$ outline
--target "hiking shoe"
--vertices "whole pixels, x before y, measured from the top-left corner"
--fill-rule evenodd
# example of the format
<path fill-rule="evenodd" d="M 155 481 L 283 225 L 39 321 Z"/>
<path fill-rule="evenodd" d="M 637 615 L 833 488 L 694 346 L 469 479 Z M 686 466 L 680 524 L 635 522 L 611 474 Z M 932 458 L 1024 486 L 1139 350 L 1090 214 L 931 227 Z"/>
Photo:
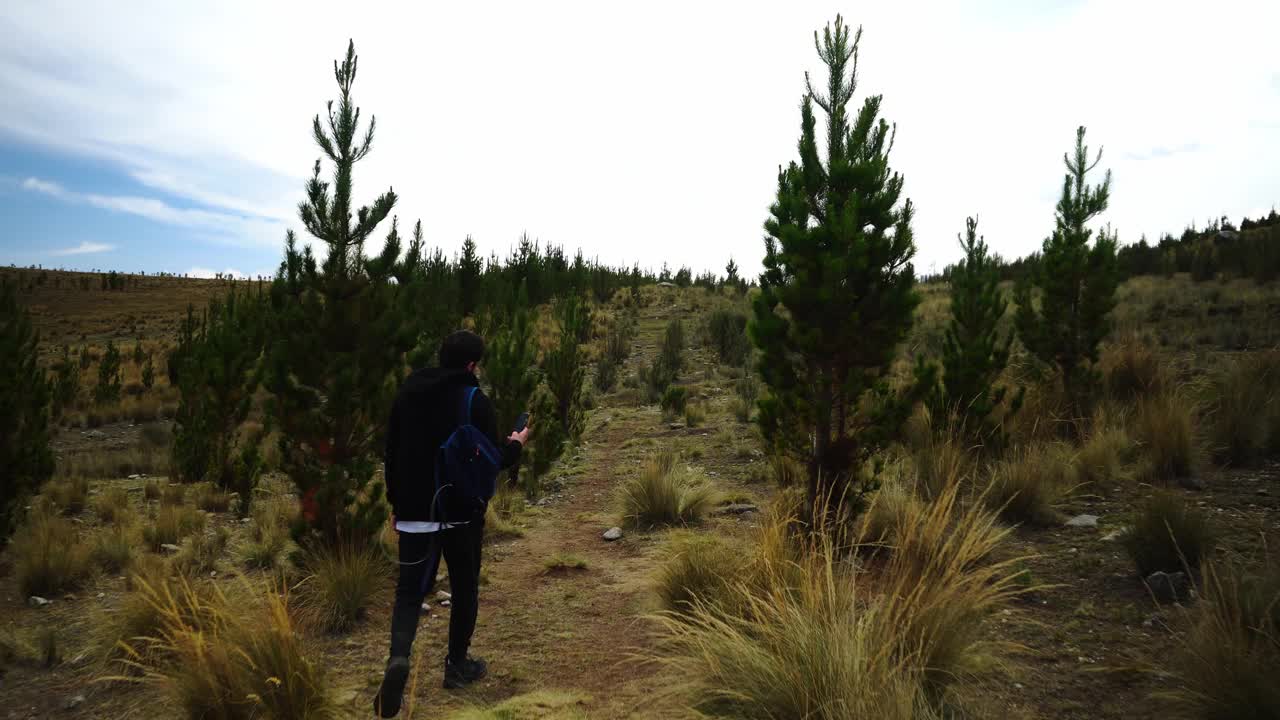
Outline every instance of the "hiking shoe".
<path fill-rule="evenodd" d="M 459 689 L 484 678 L 487 673 L 487 665 L 483 659 L 468 657 L 457 664 L 446 658 L 443 687 L 446 689 Z"/>
<path fill-rule="evenodd" d="M 380 718 L 392 718 L 398 716 L 403 700 L 403 693 L 410 671 L 410 663 L 408 657 L 392 657 L 388 663 L 381 686 L 374 699 L 374 711 Z"/>

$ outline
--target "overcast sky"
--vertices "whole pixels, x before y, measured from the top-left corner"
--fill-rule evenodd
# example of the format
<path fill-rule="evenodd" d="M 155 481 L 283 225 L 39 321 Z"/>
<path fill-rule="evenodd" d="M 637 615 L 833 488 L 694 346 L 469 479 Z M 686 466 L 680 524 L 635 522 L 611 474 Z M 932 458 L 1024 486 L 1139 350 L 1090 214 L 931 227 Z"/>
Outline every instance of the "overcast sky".
<path fill-rule="evenodd" d="M 332 64 L 353 37 L 361 60 L 354 94 L 365 115 L 379 118 L 373 152 L 357 169 L 357 199 L 364 203 L 393 185 L 402 225 L 422 218 L 428 241 L 452 253 L 470 233 L 483 250 L 505 254 L 522 232 L 609 262 L 721 269 L 730 255 L 752 274 L 759 270 L 764 220 L 775 190 L 777 167 L 795 158 L 804 71 L 821 73 L 812 34 L 839 13 L 864 28 L 858 96 L 884 94 L 883 115 L 898 126 L 892 161 L 916 206 L 917 269 L 927 272 L 955 259 L 964 216 L 976 213 L 989 244 L 1008 257 L 1035 250 L 1049 231 L 1062 175 L 1061 157 L 1081 123 L 1115 177 L 1109 221 L 1126 243 L 1215 217 L 1265 214 L 1280 198 L 1280 53 L 1274 45 L 1280 2 L 975 1 L 900 3 L 773 2 L 756 7 L 740 2 L 426 3 L 80 2 L 8 0 L 0 6 L 0 213 L 0 263 L 181 272 L 274 272 L 287 228 L 300 229 L 295 208 L 318 151 L 310 137 L 310 120 L 334 94 Z"/>

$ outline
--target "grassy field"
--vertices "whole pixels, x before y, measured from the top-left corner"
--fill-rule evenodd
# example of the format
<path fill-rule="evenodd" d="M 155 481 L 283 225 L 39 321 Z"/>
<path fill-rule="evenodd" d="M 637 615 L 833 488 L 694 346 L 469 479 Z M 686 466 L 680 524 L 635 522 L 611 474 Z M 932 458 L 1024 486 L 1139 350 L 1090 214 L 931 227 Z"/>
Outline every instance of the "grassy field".
<path fill-rule="evenodd" d="M 1167 499 L 1206 523 L 1205 561 L 1260 566 L 1280 534 L 1280 470 L 1268 448 L 1232 450 L 1232 439 L 1250 431 L 1280 400 L 1239 370 L 1280 342 L 1280 287 L 1234 281 L 1196 283 L 1178 276 L 1130 280 L 1120 289 L 1115 331 L 1102 361 L 1107 396 L 1091 418 L 1072 418 L 1026 358 L 1015 354 L 1008 380 L 1029 387 L 1023 411 L 1006 423 L 1020 450 L 998 458 L 980 457 L 954 438 L 945 419 L 913 416 L 906 439 L 889 453 L 885 486 L 856 528 L 860 549 L 792 561 L 772 544 L 792 494 L 778 488 L 796 470 L 766 456 L 743 411 L 743 370 L 718 363 L 702 334 L 712 308 L 745 308 L 741 300 L 696 289 L 645 287 L 631 350 L 613 392 L 595 395 L 582 442 L 559 460 L 538 500 L 502 495 L 490 522 L 474 651 L 490 661 L 491 677 L 462 693 L 439 689 L 449 608 L 432 599 L 418 635 L 411 697 L 403 718 L 693 718 L 719 680 L 732 684 L 758 708 L 788 707 L 758 692 L 856 664 L 888 688 L 915 669 L 875 664 L 878 622 L 909 636 L 920 615 L 891 599 L 920 590 L 966 589 L 973 611 L 937 625 L 955 636 L 956 660 L 937 654 L 922 680 L 968 717 L 1123 718 L 1194 714 L 1186 697 L 1188 669 L 1177 664 L 1205 626 L 1203 598 L 1212 578 L 1190 573 L 1200 595 L 1162 604 L 1137 572 L 1130 546 L 1149 550 L 1161 540 L 1140 537 L 1144 506 Z M 235 686 L 256 694 L 285 668 L 290 690 L 316 684 L 340 717 L 366 717 L 385 662 L 393 572 L 393 539 L 341 578 L 300 556 L 285 531 L 298 505 L 284 479 L 272 476 L 257 491 L 254 514 L 241 522 L 213 488 L 168 485 L 165 473 L 173 390 L 162 380 L 149 390 L 127 393 L 119 409 L 76 408 L 56 435 L 57 475 L 31 513 L 36 519 L 0 559 L 0 687 L 12 716 L 185 717 L 195 691 L 153 671 L 138 653 L 164 653 L 222 668 L 191 645 L 196 637 L 279 635 L 274 654 Z M 121 291 L 85 290 L 72 273 L 38 284 L 27 270 L 30 304 L 51 362 L 65 345 L 99 354 L 109 339 L 128 353 L 137 340 L 159 359 L 172 344 L 186 306 L 227 290 L 224 282 L 147 277 Z M 671 319 L 685 322 L 684 412 L 644 403 L 636 372 L 655 357 Z M 824 668 L 796 665 L 776 676 L 744 660 L 764 643 L 781 653 L 810 631 L 836 659 Z M 923 351 L 940 342 L 947 301 L 944 287 L 928 285 L 908 350 Z M 660 480 L 682 520 L 671 527 L 630 517 L 628 496 Z M 334 616 L 336 583 L 367 586 L 364 606 Z M 739 615 L 787 629 L 788 638 L 756 630 L 726 642 Z M 930 561 L 952 554 L 951 537 L 974 538 L 973 557 L 931 570 Z M 886 716 L 926 716 L 906 688 Z M 790 575 L 793 567 L 831 576 L 835 594 Z M 832 694 L 842 700 L 856 679 L 833 674 Z M 171 629 L 158 644 L 136 642 L 159 626 Z M 181 621 L 166 625 L 154 608 L 166 604 Z M 918 600 L 945 608 L 953 601 L 924 593 Z M 601 539 L 614 525 L 625 529 L 620 541 Z M 155 404 L 155 412 L 129 413 L 129 404 Z M 827 706 L 821 717 L 859 717 Z M 126 385 L 137 381 L 137 368 L 126 361 Z M 858 627 L 825 622 L 853 617 Z"/>

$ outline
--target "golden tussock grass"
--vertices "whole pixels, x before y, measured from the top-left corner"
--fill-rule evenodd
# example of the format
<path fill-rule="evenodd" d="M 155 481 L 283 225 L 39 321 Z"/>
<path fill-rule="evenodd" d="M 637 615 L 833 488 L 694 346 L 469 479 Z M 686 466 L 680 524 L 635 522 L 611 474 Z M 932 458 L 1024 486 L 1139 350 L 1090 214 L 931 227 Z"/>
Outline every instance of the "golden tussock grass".
<path fill-rule="evenodd" d="M 1007 521 L 1037 525 L 1050 525 L 1060 520 L 1056 506 L 1080 485 L 1073 449 L 1065 443 L 1052 442 L 1034 444 L 1014 449 L 1006 458 L 991 466 L 991 477 L 985 496 L 988 505 Z"/>
<path fill-rule="evenodd" d="M 950 700 L 949 687 L 966 679 L 986 651 L 980 639 L 981 620 L 1002 601 L 1016 594 L 1004 571 L 1009 562 L 991 562 L 990 555 L 1008 531 L 999 527 L 994 516 L 977 505 L 959 507 L 958 488 L 953 486 L 909 518 L 882 569 L 859 571 L 839 538 L 824 532 L 797 536 L 785 518 L 772 518 L 764 534 L 800 547 L 780 558 L 762 560 L 761 571 L 768 582 L 733 582 L 742 610 L 726 612 L 725 607 L 696 598 L 686 612 L 658 614 L 664 638 L 658 659 L 686 678 L 694 709 L 706 715 L 741 718 L 925 718 L 946 716 Z"/>
<path fill-rule="evenodd" d="M 184 580 L 155 587 L 145 586 L 142 591 L 156 613 L 158 624 L 153 633 L 131 643 L 123 663 L 142 675 L 142 680 L 156 685 L 172 697 L 189 717 L 234 719 L 266 717 L 285 718 L 327 718 L 339 716 L 321 665 L 312 661 L 288 611 L 288 594 L 271 586 L 261 589 L 248 586 L 232 602 L 218 585 L 199 589 Z"/>
<path fill-rule="evenodd" d="M 719 497 L 707 480 L 688 469 L 676 467 L 676 455 L 668 450 L 661 452 L 636 475 L 623 481 L 619 490 L 622 520 L 627 526 L 635 528 L 648 528 L 696 523 L 713 507 Z"/>
<path fill-rule="evenodd" d="M 31 513 L 24 524 L 14 533 L 9 546 L 9 556 L 18 588 L 23 596 L 35 595 L 46 596 L 75 587 L 83 580 L 89 569 L 89 548 L 82 542 L 76 524 L 45 509 L 38 508 Z"/>
<path fill-rule="evenodd" d="M 1171 703 L 1174 716 L 1193 718 L 1280 718 L 1280 686 L 1276 682 L 1276 668 L 1280 666 L 1280 563 L 1269 557 L 1257 568 L 1252 569 L 1236 562 L 1207 564 L 1202 575 L 1201 600 L 1184 612 L 1191 625 L 1169 667 L 1176 680 L 1176 686 L 1160 695 Z"/>

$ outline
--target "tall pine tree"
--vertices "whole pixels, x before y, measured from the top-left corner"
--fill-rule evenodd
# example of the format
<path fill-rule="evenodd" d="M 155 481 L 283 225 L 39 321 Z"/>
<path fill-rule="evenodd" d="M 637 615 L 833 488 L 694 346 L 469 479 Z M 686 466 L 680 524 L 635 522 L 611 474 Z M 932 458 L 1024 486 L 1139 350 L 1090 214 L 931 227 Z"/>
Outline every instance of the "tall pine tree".
<path fill-rule="evenodd" d="M 1115 292 L 1118 282 L 1115 235 L 1103 230 L 1091 246 L 1092 231 L 1086 224 L 1108 207 L 1111 174 L 1108 170 L 1101 185 L 1087 185 L 1086 176 L 1101 161 L 1101 148 L 1091 164 L 1085 143 L 1085 129 L 1082 125 L 1077 131 L 1074 153 L 1063 156 L 1066 169 L 1061 197 L 1057 204 L 1054 233 L 1044 241 L 1042 257 L 1031 276 L 1030 283 L 1020 282 L 1016 290 L 1017 310 L 1015 320 L 1019 338 L 1031 353 L 1060 372 L 1065 392 L 1078 411 L 1083 397 L 1094 384 L 1099 344 L 1111 330 L 1108 315 L 1115 305 Z M 1031 284 L 1039 291 L 1033 294 Z"/>
<path fill-rule="evenodd" d="M 825 94 L 806 82 L 799 147 L 800 160 L 779 172 L 777 197 L 765 226 L 767 234 L 760 294 L 753 301 L 752 339 L 761 351 L 758 368 L 770 391 L 760 403 L 760 424 L 765 438 L 774 448 L 802 455 L 808 469 L 807 506 L 812 516 L 823 497 L 847 497 L 867 459 L 897 431 L 909 402 L 888 391 L 887 374 L 897 346 L 909 331 L 918 297 L 914 290 L 912 204 L 902 198 L 903 177 L 889 169 L 893 130 L 879 115 L 881 96 L 867 97 L 855 118 L 847 110 L 855 92 L 860 29 L 852 36 L 840 16 L 814 42 L 829 75 Z M 821 157 L 815 127 L 814 104 L 826 115 L 826 159 Z M 862 402 L 872 392 L 875 402 Z"/>
<path fill-rule="evenodd" d="M 389 189 L 369 206 L 354 208 L 352 196 L 354 166 L 370 152 L 376 123 L 371 119 L 362 139 L 359 135 L 359 112 L 351 97 L 358 62 L 351 44 L 343 61 L 334 63 L 339 99 L 329 104 L 326 124 L 316 115 L 312 135 L 333 168 L 332 182 L 320 180 L 321 160 L 317 160 L 299 211 L 304 228 L 325 246 L 327 255 L 321 264 L 306 246 L 300 250 L 292 231 L 287 234 L 285 256 L 271 290 L 273 329 L 267 360 L 266 385 L 273 395 L 268 412 L 281 433 L 281 470 L 296 484 L 303 499 L 303 518 L 319 539 L 329 542 L 345 537 L 358 542 L 372 537 L 385 520 L 381 484 L 374 481 L 391 401 L 403 369 L 403 355 L 414 343 L 413 325 L 405 321 L 393 278 L 401 248 L 394 221 L 379 257 L 366 257 L 362 247 L 393 208 L 397 196 Z"/>
<path fill-rule="evenodd" d="M 38 491 L 54 470 L 54 458 L 51 450 L 48 409 L 50 393 L 44 374 L 38 363 L 38 335 L 34 330 L 27 310 L 18 303 L 15 287 L 6 279 L 0 282 L 0 541 L 7 539 L 16 523 L 16 513 L 30 495 Z"/>

